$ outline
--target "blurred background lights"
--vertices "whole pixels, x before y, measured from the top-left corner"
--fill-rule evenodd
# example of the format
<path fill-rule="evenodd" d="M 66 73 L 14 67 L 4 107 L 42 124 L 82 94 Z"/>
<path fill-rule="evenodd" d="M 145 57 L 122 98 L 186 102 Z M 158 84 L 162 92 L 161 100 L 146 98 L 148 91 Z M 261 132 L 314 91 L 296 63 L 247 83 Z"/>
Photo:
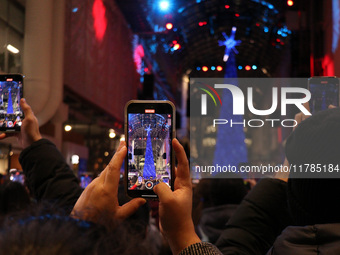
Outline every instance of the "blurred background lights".
<path fill-rule="evenodd" d="M 217 71 L 222 71 L 223 70 L 222 66 L 217 66 Z"/>
<path fill-rule="evenodd" d="M 208 71 L 208 67 L 207 66 L 203 66 L 202 69 L 204 72 Z"/>
<path fill-rule="evenodd" d="M 121 141 L 125 141 L 125 135 L 121 135 L 120 140 Z"/>
<path fill-rule="evenodd" d="M 65 125 L 64 129 L 67 133 L 68 132 L 72 130 L 72 126 L 70 125 Z"/>
<path fill-rule="evenodd" d="M 174 50 L 177 50 L 181 48 L 180 44 L 178 43 L 176 43 L 173 47 Z"/>
<path fill-rule="evenodd" d="M 166 24 L 166 29 L 171 30 L 173 28 L 173 24 L 169 22 L 169 23 Z"/>
<path fill-rule="evenodd" d="M 167 1 L 161 1 L 160 0 L 159 5 L 160 10 L 165 11 L 169 9 L 169 2 Z"/>
<path fill-rule="evenodd" d="M 213 71 L 217 69 L 216 68 L 215 66 L 211 66 L 211 70 Z"/>
<path fill-rule="evenodd" d="M 288 6 L 293 6 L 294 4 L 293 0 L 288 0 L 287 3 Z"/>
<path fill-rule="evenodd" d="M 238 68 L 240 70 L 242 70 L 243 67 L 239 65 Z"/>
<path fill-rule="evenodd" d="M 71 159 L 72 164 L 79 164 L 79 156 L 77 155 L 73 155 L 72 154 Z"/>
<path fill-rule="evenodd" d="M 252 69 L 255 70 L 257 69 L 257 66 L 256 65 L 252 65 Z"/>
<path fill-rule="evenodd" d="M 20 53 L 19 52 L 19 50 L 17 48 L 10 44 L 8 44 L 6 48 L 8 48 L 6 49 L 14 54 Z"/>
<path fill-rule="evenodd" d="M 115 133 L 114 129 L 110 129 L 109 132 L 109 136 L 111 139 L 116 137 L 116 133 Z"/>

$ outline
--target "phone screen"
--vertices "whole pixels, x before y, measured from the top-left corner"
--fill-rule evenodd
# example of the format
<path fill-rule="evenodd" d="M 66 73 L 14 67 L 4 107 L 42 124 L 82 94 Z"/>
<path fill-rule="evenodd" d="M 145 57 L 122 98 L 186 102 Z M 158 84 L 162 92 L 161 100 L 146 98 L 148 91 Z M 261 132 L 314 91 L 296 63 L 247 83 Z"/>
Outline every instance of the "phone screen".
<path fill-rule="evenodd" d="M 312 114 L 319 111 L 328 109 L 329 105 L 339 106 L 339 79 L 332 77 L 321 77 L 319 78 L 311 78 L 309 81 L 309 89 L 311 93 L 311 99 L 309 102 L 310 109 Z"/>
<path fill-rule="evenodd" d="M 151 196 L 156 196 L 153 192 L 153 187 L 162 181 L 170 187 L 172 186 L 171 180 L 172 170 L 172 157 L 173 115 L 173 109 L 164 105 L 164 103 L 150 103 L 148 104 L 141 104 L 136 107 L 134 103 L 128 107 L 127 118 L 127 146 L 128 150 L 127 157 L 127 189 L 129 195 L 146 197 Z"/>
<path fill-rule="evenodd" d="M 21 75 L 0 75 L 0 131 L 20 131 L 20 129 L 24 115 L 20 106 L 20 100 L 23 96 L 23 79 Z"/>

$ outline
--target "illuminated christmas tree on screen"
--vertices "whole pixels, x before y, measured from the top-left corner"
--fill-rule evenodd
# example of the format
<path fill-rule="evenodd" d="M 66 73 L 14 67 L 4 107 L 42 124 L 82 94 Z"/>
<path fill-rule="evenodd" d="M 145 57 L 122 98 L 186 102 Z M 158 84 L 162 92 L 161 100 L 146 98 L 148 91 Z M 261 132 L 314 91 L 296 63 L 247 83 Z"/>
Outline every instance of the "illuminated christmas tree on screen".
<path fill-rule="evenodd" d="M 144 179 L 149 179 L 152 177 L 154 180 L 156 177 L 156 173 L 154 164 L 154 160 L 152 147 L 151 136 L 151 129 L 149 124 L 149 127 L 145 129 L 147 132 L 146 150 L 145 157 L 145 162 L 143 171 L 143 175 Z"/>
<path fill-rule="evenodd" d="M 11 88 L 8 88 L 8 100 L 7 113 L 9 114 L 13 114 L 13 108 L 12 99 L 11 92 Z"/>
<path fill-rule="evenodd" d="M 240 163 L 244 163 L 247 162 L 247 149 L 244 141 L 245 139 L 245 135 L 243 129 L 243 124 L 235 125 L 217 129 L 216 148 L 214 158 L 214 165 L 227 166 L 229 165 L 238 167 Z M 236 27 L 233 27 L 230 37 L 226 36 L 224 32 L 225 41 L 219 41 L 219 46 L 226 46 L 224 58 L 224 61 L 226 61 L 225 78 L 236 78 L 231 80 L 234 82 L 231 84 L 238 86 L 237 79 L 237 73 L 235 55 L 236 51 L 235 46 L 239 45 L 240 41 L 235 40 Z M 228 120 L 232 119 L 234 123 L 243 123 L 243 115 L 233 115 L 233 100 L 231 92 L 224 88 L 222 96 L 222 100 L 223 104 L 220 110 L 220 114 L 219 118 Z"/>

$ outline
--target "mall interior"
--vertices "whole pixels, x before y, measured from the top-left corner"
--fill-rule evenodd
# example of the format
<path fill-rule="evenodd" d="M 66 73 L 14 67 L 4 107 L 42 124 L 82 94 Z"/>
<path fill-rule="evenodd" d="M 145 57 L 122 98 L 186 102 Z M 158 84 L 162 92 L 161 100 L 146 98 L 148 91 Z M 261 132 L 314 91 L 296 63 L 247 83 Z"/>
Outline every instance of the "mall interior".
<path fill-rule="evenodd" d="M 176 130 L 178 139 L 186 148 L 191 161 L 195 159 L 195 152 L 190 156 L 190 101 L 189 86 L 191 78 L 224 78 L 230 71 L 230 66 L 234 64 L 235 76 L 242 78 L 308 78 L 314 76 L 340 76 L 340 52 L 339 47 L 340 25 L 340 0 L 317 1 L 297 0 L 115 0 L 0 0 L 0 73 L 20 73 L 24 75 L 24 96 L 38 118 L 41 134 L 56 144 L 78 177 L 85 176 L 95 177 L 106 166 L 116 150 L 120 141 L 124 139 L 124 105 L 131 99 L 142 99 L 169 100 L 176 105 Z M 282 149 L 284 141 L 290 131 L 278 127 L 268 130 L 244 129 L 248 163 L 279 162 L 282 158 Z M 22 149 L 14 137 L 0 142 L 0 173 L 7 176 L 10 169 L 21 170 L 18 158 Z M 264 98 L 265 92 L 258 87 L 254 99 L 259 108 L 267 103 Z M 202 140 L 201 148 L 209 150 L 214 144 L 214 138 Z M 225 62 L 227 39 L 236 44 L 230 47 L 229 60 Z M 246 113 L 245 118 L 251 118 L 250 113 Z"/>

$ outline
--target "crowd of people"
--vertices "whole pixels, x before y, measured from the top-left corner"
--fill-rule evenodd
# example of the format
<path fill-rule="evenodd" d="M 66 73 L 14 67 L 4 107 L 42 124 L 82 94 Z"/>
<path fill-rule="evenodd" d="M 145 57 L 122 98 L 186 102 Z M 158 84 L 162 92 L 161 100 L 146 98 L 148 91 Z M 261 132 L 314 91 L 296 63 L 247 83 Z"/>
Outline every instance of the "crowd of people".
<path fill-rule="evenodd" d="M 263 178 L 251 189 L 239 178 L 204 180 L 193 191 L 187 156 L 183 148 L 175 138 L 172 142 L 178 163 L 176 170 L 176 177 L 173 191 L 164 183 L 157 184 L 153 189 L 159 198 L 158 202 L 138 198 L 130 199 L 123 194 L 120 182 L 120 169 L 127 152 L 126 143 L 121 142 L 115 154 L 106 168 L 83 191 L 78 180 L 54 144 L 41 136 L 37 119 L 25 99 L 21 99 L 20 103 L 25 115 L 18 138 L 23 148 L 19 158 L 25 177 L 25 187 L 18 183 L 13 182 L 2 184 L 0 191 L 0 230 L 0 254 L 182 254 L 252 254 L 340 254 L 340 206 L 337 200 L 340 195 L 340 180 L 336 178 L 309 178 L 291 173 L 279 173 L 276 178 Z M 295 165 L 319 164 L 325 166 L 340 167 L 340 108 L 322 111 L 308 118 L 297 116 L 304 119 L 286 140 L 286 164 Z M 2 133 L 0 140 L 14 134 Z M 307 172 L 311 170 L 303 168 Z"/>

